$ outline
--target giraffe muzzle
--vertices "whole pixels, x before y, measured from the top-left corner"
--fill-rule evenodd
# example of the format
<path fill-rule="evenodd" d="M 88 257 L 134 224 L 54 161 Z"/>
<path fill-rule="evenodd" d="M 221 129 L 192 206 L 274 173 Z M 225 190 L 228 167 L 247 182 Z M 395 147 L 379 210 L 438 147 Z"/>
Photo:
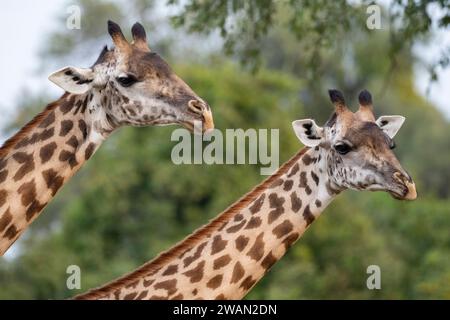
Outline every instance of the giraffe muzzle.
<path fill-rule="evenodd" d="M 203 121 L 202 126 L 202 132 L 206 132 L 210 131 L 214 129 L 214 123 L 212 113 L 210 108 L 207 103 L 201 100 L 191 100 L 188 102 L 188 106 L 189 110 L 201 116 Z"/>
<path fill-rule="evenodd" d="M 402 191 L 401 193 L 395 192 L 390 193 L 396 198 L 402 200 L 415 200 L 417 197 L 417 193 L 416 189 L 415 184 L 411 178 L 407 175 L 405 175 L 400 172 L 395 172 L 393 175 L 394 180 L 401 186 Z"/>

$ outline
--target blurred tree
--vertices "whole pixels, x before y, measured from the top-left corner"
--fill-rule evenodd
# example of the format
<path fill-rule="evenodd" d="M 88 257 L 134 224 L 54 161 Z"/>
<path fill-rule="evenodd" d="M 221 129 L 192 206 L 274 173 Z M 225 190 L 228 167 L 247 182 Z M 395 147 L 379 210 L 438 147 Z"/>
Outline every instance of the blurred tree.
<path fill-rule="evenodd" d="M 236 53 L 243 63 L 247 64 L 254 68 L 258 68 L 261 62 L 260 55 L 263 41 L 273 28 L 280 26 L 289 31 L 304 48 L 308 48 L 307 52 L 302 52 L 302 59 L 307 61 L 311 71 L 315 73 L 321 59 L 321 53 L 324 48 L 333 48 L 344 38 L 348 38 L 349 31 L 359 30 L 367 34 L 377 32 L 367 27 L 367 21 L 374 11 L 366 9 L 372 5 L 376 5 L 380 2 L 369 0 L 352 1 L 348 0 L 331 1 L 321 0 L 289 0 L 285 1 L 263 0 L 238 1 L 234 0 L 213 0 L 209 1 L 195 0 L 184 1 L 176 0 L 168 0 L 171 5 L 178 5 L 182 9 L 171 18 L 175 26 L 186 26 L 189 31 L 208 33 L 218 29 L 224 40 L 225 51 L 229 54 Z M 390 58 L 391 68 L 395 67 L 398 61 L 398 54 L 404 49 L 410 48 L 413 43 L 422 40 L 432 32 L 433 27 L 445 29 L 450 25 L 450 0 L 421 0 L 417 1 L 391 0 L 384 9 L 381 28 L 390 32 L 390 45 L 387 53 Z M 449 64 L 450 54 L 450 48 L 444 48 L 439 59 L 430 68 L 433 79 L 437 76 L 436 71 L 438 67 L 445 67 Z M 279 11 L 287 14 L 284 19 L 279 19 Z"/>

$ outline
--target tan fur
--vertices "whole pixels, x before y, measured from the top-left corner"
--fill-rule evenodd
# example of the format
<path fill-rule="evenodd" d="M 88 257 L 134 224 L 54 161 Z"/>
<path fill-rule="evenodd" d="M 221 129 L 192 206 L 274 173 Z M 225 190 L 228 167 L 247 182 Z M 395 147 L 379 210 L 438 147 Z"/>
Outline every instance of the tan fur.
<path fill-rule="evenodd" d="M 24 126 L 14 135 L 10 138 L 6 140 L 0 149 L 0 158 L 4 158 L 16 144 L 24 138 L 38 125 L 42 122 L 50 112 L 60 105 L 61 101 L 65 100 L 69 93 L 64 93 L 58 100 L 51 103 L 47 105 L 47 107 Z"/>

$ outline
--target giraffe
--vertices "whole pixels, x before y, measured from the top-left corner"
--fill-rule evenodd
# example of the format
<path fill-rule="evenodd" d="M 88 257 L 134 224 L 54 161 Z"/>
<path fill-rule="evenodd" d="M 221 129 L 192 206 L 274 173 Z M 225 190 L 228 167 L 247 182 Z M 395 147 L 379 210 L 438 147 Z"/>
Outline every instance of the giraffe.
<path fill-rule="evenodd" d="M 116 23 L 108 20 L 108 30 L 115 46 L 109 50 L 106 45 L 94 65 L 89 68 L 66 67 L 50 75 L 49 79 L 66 91 L 58 100 L 50 104 L 0 148 L 0 256 L 6 251 L 35 219 L 57 192 L 93 154 L 101 144 L 114 130 L 126 125 L 136 126 L 180 124 L 193 132 L 194 124 L 202 124 L 200 132 L 214 128 L 211 110 L 208 104 L 203 100 L 182 80 L 174 73 L 163 59 L 149 48 L 143 26 L 137 22 L 132 28 L 133 42 L 129 43 Z"/>
<path fill-rule="evenodd" d="M 417 196 L 415 185 L 408 173 L 403 169 L 392 150 L 394 146 L 393 138 L 405 120 L 403 116 L 381 116 L 376 121 L 372 109 L 372 97 L 367 90 L 362 91 L 359 96 L 360 108 L 354 114 L 346 105 L 342 93 L 330 89 L 329 94 L 336 110 L 322 128 L 311 119 L 293 121 L 294 132 L 305 147 L 283 165 L 272 175 L 213 220 L 173 247 L 131 273 L 101 287 L 75 297 L 79 299 L 241 299 L 251 289 L 286 252 L 337 195 L 347 189 L 376 191 L 380 190 L 389 192 L 394 198 L 412 200 Z"/>

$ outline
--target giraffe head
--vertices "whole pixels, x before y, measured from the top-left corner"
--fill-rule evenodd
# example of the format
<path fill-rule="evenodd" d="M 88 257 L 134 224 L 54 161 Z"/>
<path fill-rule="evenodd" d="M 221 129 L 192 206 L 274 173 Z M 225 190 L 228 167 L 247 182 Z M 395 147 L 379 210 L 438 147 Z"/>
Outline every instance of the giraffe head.
<path fill-rule="evenodd" d="M 98 102 L 93 106 L 102 109 L 108 126 L 112 129 L 122 125 L 131 125 L 135 126 L 180 124 L 192 131 L 195 122 L 202 123 L 202 130 L 205 131 L 214 128 L 210 106 L 202 99 L 181 79 L 175 74 L 164 60 L 147 46 L 146 32 L 141 24 L 135 23 L 132 28 L 133 42 L 129 43 L 116 23 L 108 20 L 108 31 L 113 41 L 115 48 L 109 50 L 105 47 L 94 65 L 90 68 L 66 67 L 50 75 L 49 79 L 69 93 L 80 94 L 91 92 Z"/>
<path fill-rule="evenodd" d="M 331 183 L 341 189 L 349 188 L 354 190 L 387 191 L 394 197 L 398 199 L 414 200 L 417 196 L 415 185 L 411 177 L 402 167 L 392 150 L 395 146 L 393 139 L 405 120 L 403 116 L 382 116 L 375 120 L 372 107 L 372 99 L 370 93 L 365 90 L 359 94 L 359 110 L 354 113 L 348 109 L 342 93 L 336 90 L 329 90 L 329 96 L 336 109 L 331 117 L 323 127 L 318 126 L 312 119 L 297 120 L 293 122 L 294 131 L 301 142 L 307 146 L 321 149 L 326 159 L 327 172 Z"/>

